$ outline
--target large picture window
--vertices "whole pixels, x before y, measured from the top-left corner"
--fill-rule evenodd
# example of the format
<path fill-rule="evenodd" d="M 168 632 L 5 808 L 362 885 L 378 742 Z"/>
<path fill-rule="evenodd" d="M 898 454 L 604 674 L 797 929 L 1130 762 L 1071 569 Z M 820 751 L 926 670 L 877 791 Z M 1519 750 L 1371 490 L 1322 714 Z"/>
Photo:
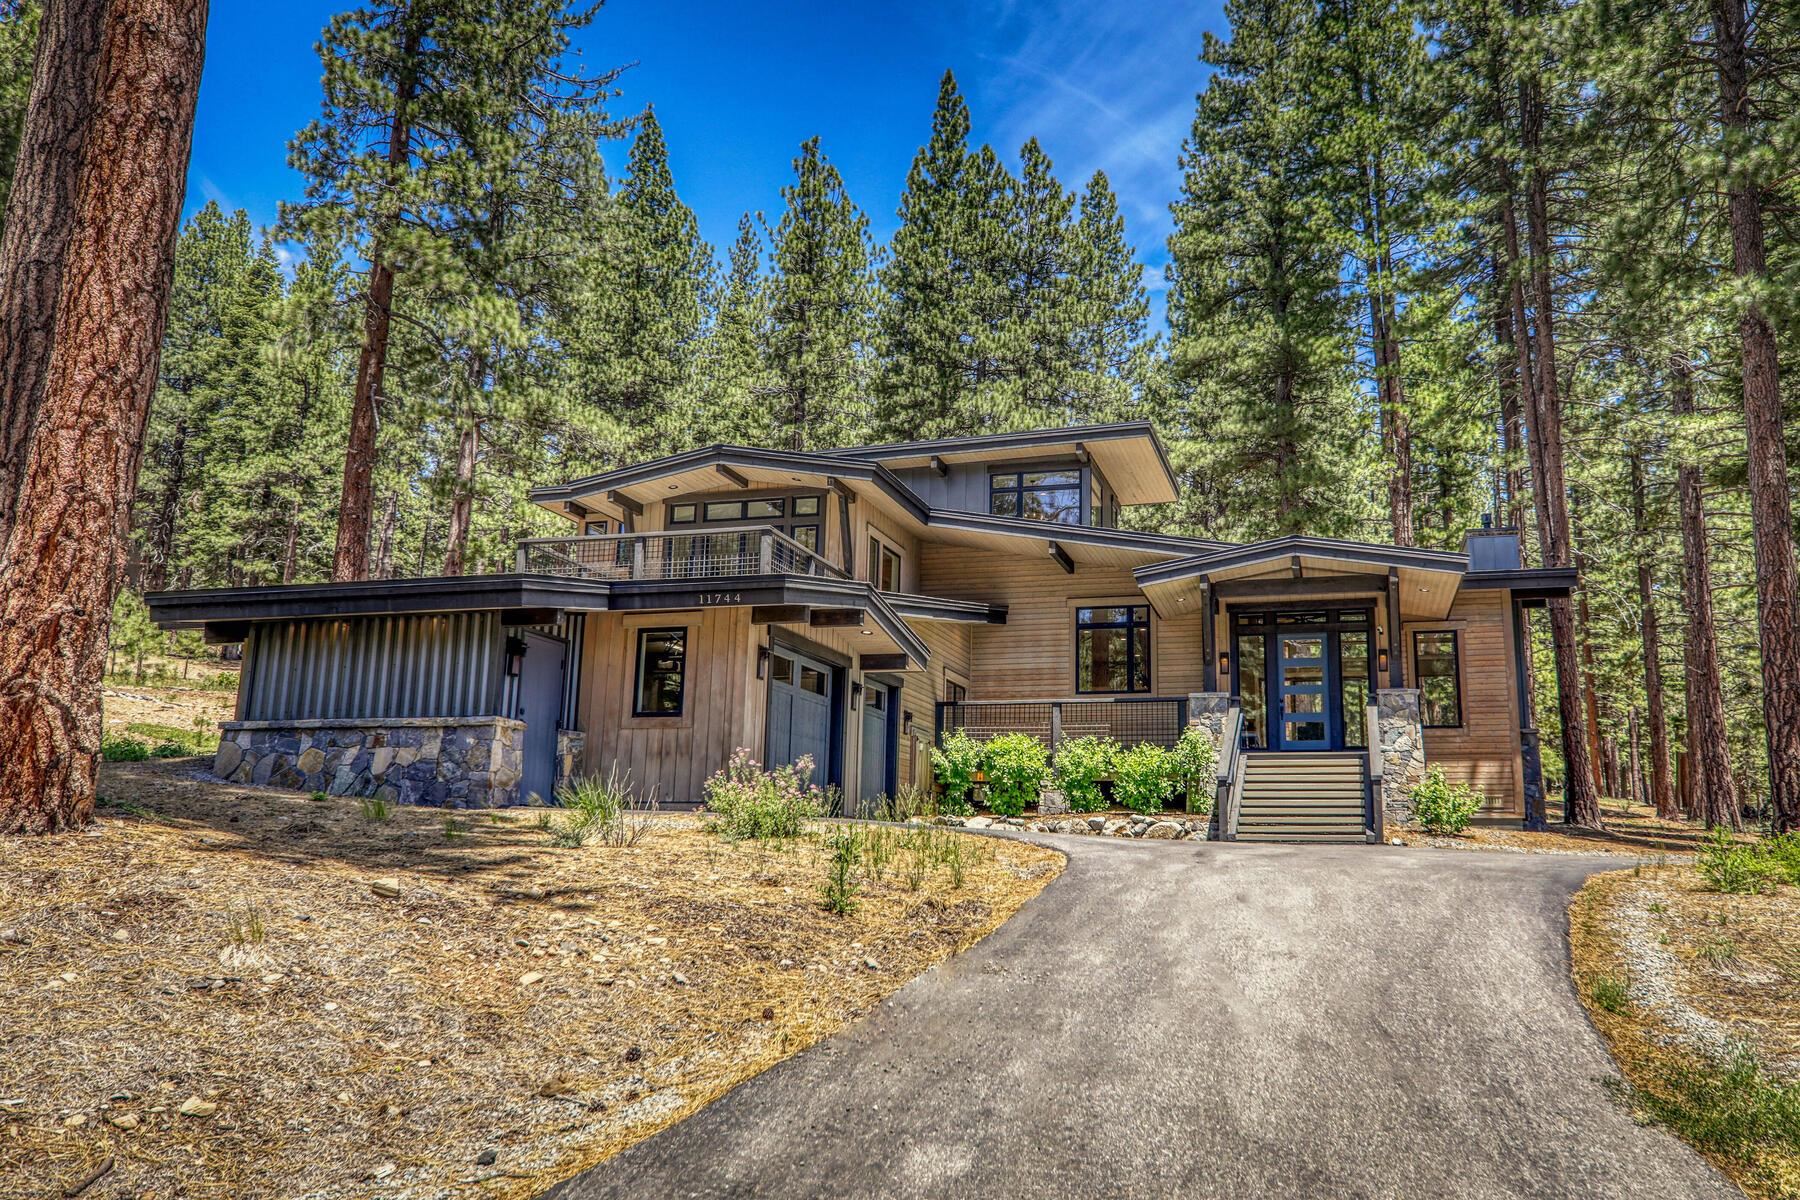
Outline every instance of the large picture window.
<path fill-rule="evenodd" d="M 1415 680 L 1421 694 L 1421 716 L 1424 727 L 1448 728 L 1462 726 L 1458 640 L 1456 630 L 1416 631 L 1413 636 Z"/>
<path fill-rule="evenodd" d="M 686 629 L 643 629 L 638 633 L 634 716 L 679 716 L 683 710 Z"/>
<path fill-rule="evenodd" d="M 1149 609 L 1146 605 L 1082 608 L 1076 609 L 1076 689 L 1078 693 L 1130 693 L 1147 692 L 1151 690 Z"/>
<path fill-rule="evenodd" d="M 1081 469 L 1075 467 L 1060 469 L 991 474 L 990 479 L 990 514 L 1073 525 L 1082 523 Z"/>

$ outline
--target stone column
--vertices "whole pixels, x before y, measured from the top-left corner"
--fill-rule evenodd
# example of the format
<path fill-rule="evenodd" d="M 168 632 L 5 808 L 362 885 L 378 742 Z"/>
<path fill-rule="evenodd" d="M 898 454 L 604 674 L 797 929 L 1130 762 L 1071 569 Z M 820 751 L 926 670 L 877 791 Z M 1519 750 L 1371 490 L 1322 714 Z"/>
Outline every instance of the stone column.
<path fill-rule="evenodd" d="M 1188 695 L 1188 725 L 1204 728 L 1210 736 L 1216 750 L 1222 754 L 1225 721 L 1231 700 L 1230 694 L 1225 692 L 1195 692 Z"/>
<path fill-rule="evenodd" d="M 1413 823 L 1412 789 L 1424 777 L 1425 763 L 1420 693 L 1418 689 L 1383 689 L 1376 692 L 1380 746 L 1383 758 L 1382 800 L 1387 826 L 1402 827 Z"/>

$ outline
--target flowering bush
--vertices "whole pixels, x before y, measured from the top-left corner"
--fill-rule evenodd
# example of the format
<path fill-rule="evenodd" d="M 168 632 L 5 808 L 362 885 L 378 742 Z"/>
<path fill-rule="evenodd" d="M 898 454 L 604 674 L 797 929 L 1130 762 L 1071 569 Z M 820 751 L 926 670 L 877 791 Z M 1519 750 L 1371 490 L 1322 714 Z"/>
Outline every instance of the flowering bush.
<path fill-rule="evenodd" d="M 944 735 L 942 748 L 932 747 L 930 755 L 937 781 L 944 792 L 940 810 L 946 814 L 966 815 L 972 811 L 969 795 L 981 766 L 982 746 L 960 728 Z"/>
<path fill-rule="evenodd" d="M 1035 737 L 1021 733 L 1008 733 L 991 739 L 983 749 L 982 762 L 987 781 L 990 808 L 1001 815 L 1016 817 L 1022 814 L 1027 804 L 1036 802 L 1041 788 L 1049 774 L 1048 751 Z"/>
<path fill-rule="evenodd" d="M 1153 743 L 1142 743 L 1120 753 L 1114 761 L 1114 793 L 1119 802 L 1132 811 L 1148 815 L 1159 814 L 1175 789 L 1177 781 L 1176 757 L 1169 750 Z"/>
<path fill-rule="evenodd" d="M 706 810 L 718 818 L 718 826 L 726 836 L 736 839 L 765 839 L 794 837 L 803 832 L 808 821 L 822 814 L 827 801 L 825 790 L 808 783 L 814 764 L 810 756 L 802 756 L 795 764 L 764 771 L 747 747 L 736 749 L 726 767 L 713 774 L 704 785 Z"/>
<path fill-rule="evenodd" d="M 1078 813 L 1099 812 L 1106 806 L 1099 782 L 1110 776 L 1119 747 L 1111 738 L 1088 736 L 1063 742 L 1059 748 L 1054 763 L 1054 785 L 1062 791 L 1071 810 Z"/>

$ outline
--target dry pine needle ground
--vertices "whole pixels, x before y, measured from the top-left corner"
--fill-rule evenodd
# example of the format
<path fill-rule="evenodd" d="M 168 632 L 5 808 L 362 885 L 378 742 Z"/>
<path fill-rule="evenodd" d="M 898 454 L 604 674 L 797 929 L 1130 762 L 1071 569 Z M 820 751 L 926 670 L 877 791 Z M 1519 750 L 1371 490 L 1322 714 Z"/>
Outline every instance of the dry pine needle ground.
<path fill-rule="evenodd" d="M 0 1027 L 0 1196 L 57 1196 L 112 1162 L 84 1197 L 525 1196 L 670 1124 L 757 1072 L 836 1030 L 921 971 L 990 932 L 1061 870 L 1061 855 L 1039 847 L 960 834 L 973 853 L 960 887 L 940 868 L 914 887 L 899 864 L 865 884 L 854 913 L 834 916 L 818 903 L 827 852 L 813 840 L 779 847 L 725 842 L 691 817 L 664 818 L 634 847 L 553 848 L 529 810 L 465 813 L 409 808 L 372 820 L 357 802 L 226 785 L 202 776 L 199 760 L 109 765 L 102 773 L 103 819 L 88 833 L 7 843 L 0 867 L 0 988 L 8 997 Z M 398 882 L 398 896 L 377 895 L 373 880 Z"/>

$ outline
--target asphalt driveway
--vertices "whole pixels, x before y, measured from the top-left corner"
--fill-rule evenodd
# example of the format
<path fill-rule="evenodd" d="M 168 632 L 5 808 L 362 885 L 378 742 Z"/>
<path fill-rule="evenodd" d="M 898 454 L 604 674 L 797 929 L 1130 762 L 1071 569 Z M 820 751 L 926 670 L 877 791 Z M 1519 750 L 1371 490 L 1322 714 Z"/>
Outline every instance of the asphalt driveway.
<path fill-rule="evenodd" d="M 1043 839 L 1070 851 L 1069 870 L 990 938 L 909 984 L 860 1023 L 744 1084 L 709 1108 L 550 1193 L 561 1200 L 607 1197 L 1167 1196 L 1222 1197 L 1724 1197 L 1741 1195 L 1672 1135 L 1635 1125 L 1600 1083 L 1616 1070 L 1568 983 L 1565 903 L 1584 877 L 1619 860 L 1369 847 L 1127 843 L 1065 836 Z"/>

